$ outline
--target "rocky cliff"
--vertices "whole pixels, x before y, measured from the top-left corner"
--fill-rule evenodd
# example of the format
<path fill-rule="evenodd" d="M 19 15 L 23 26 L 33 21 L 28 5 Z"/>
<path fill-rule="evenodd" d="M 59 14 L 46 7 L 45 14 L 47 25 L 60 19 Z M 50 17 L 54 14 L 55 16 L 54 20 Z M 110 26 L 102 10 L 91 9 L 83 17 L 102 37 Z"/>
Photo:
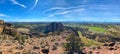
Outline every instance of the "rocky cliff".
<path fill-rule="evenodd" d="M 54 22 L 50 23 L 50 24 L 46 26 L 45 31 L 46 33 L 50 32 L 61 31 L 65 28 L 64 27 L 62 23 L 57 22 Z"/>

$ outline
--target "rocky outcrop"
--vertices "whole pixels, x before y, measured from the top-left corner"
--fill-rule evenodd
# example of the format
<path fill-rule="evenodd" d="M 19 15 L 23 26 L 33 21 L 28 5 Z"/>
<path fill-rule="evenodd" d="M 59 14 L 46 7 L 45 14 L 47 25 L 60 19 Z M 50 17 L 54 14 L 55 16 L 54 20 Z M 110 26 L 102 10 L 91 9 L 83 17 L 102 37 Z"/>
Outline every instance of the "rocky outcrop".
<path fill-rule="evenodd" d="M 12 24 L 8 23 L 5 23 L 5 26 L 3 32 L 5 34 L 11 35 L 15 35 L 17 33 L 15 28 L 14 28 Z"/>
<path fill-rule="evenodd" d="M 2 20 L 0 20 L 0 34 L 3 34 L 1 33 L 5 34 L 12 35 L 16 34 L 16 30 L 11 23 L 6 23 Z"/>
<path fill-rule="evenodd" d="M 45 33 L 53 32 L 58 31 L 62 31 L 64 28 L 63 24 L 59 22 L 54 22 L 50 23 L 50 24 L 46 26 L 45 31 Z"/>
<path fill-rule="evenodd" d="M 4 21 L 2 20 L 0 20 L 0 34 L 3 32 L 4 28 Z"/>
<path fill-rule="evenodd" d="M 102 45 L 105 46 L 110 46 L 111 47 L 115 45 L 117 43 L 113 42 L 110 42 L 112 43 L 106 43 Z"/>

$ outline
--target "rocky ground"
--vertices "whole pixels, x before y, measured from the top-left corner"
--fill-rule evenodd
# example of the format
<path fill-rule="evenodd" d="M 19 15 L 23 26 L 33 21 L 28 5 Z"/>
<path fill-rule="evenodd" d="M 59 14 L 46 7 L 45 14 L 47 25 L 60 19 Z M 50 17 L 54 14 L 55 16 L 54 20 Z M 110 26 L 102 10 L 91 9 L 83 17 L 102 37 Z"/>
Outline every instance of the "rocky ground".
<path fill-rule="evenodd" d="M 111 43 L 107 44 L 106 43 L 102 46 L 94 47 L 92 48 L 88 47 L 84 47 L 83 50 L 84 53 L 87 54 L 120 54 L 120 44 L 118 43 L 114 43 L 116 44 Z"/>
<path fill-rule="evenodd" d="M 49 50 L 49 54 L 60 54 L 64 52 L 62 46 L 61 47 L 62 43 L 66 42 L 62 37 L 58 36 L 53 36 L 55 37 L 50 36 L 48 37 L 34 38 L 32 38 L 25 40 L 25 43 L 21 44 L 16 40 L 0 40 L 0 53 L 5 54 L 20 54 L 18 53 L 23 54 L 27 54 L 31 53 L 38 54 L 42 54 L 42 50 L 45 49 Z"/>

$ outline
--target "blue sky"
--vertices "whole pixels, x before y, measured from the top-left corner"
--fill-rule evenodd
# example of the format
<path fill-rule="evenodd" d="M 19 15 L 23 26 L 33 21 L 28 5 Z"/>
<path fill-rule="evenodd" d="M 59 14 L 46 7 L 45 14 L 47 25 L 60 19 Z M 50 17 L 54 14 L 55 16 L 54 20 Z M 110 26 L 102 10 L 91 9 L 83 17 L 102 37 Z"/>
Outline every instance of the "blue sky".
<path fill-rule="evenodd" d="M 0 20 L 10 21 L 14 22 L 18 21 L 19 22 L 33 22 L 50 21 L 80 21 L 85 22 L 83 21 L 98 22 L 120 22 L 120 0 L 0 0 Z"/>

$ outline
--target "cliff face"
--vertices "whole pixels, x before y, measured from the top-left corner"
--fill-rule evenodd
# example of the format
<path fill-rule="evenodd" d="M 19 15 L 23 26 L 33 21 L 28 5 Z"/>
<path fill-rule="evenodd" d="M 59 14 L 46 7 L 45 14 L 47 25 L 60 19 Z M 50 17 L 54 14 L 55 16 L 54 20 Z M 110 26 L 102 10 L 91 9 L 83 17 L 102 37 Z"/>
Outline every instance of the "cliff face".
<path fill-rule="evenodd" d="M 13 25 L 9 23 L 6 23 L 2 20 L 0 20 L 0 34 L 5 33 L 3 34 L 14 35 L 16 33 L 16 29 L 12 27 L 14 26 Z"/>
<path fill-rule="evenodd" d="M 58 22 L 54 22 L 50 23 L 50 24 L 46 26 L 45 32 L 48 33 L 49 32 L 62 31 L 64 28 L 63 24 Z"/>

